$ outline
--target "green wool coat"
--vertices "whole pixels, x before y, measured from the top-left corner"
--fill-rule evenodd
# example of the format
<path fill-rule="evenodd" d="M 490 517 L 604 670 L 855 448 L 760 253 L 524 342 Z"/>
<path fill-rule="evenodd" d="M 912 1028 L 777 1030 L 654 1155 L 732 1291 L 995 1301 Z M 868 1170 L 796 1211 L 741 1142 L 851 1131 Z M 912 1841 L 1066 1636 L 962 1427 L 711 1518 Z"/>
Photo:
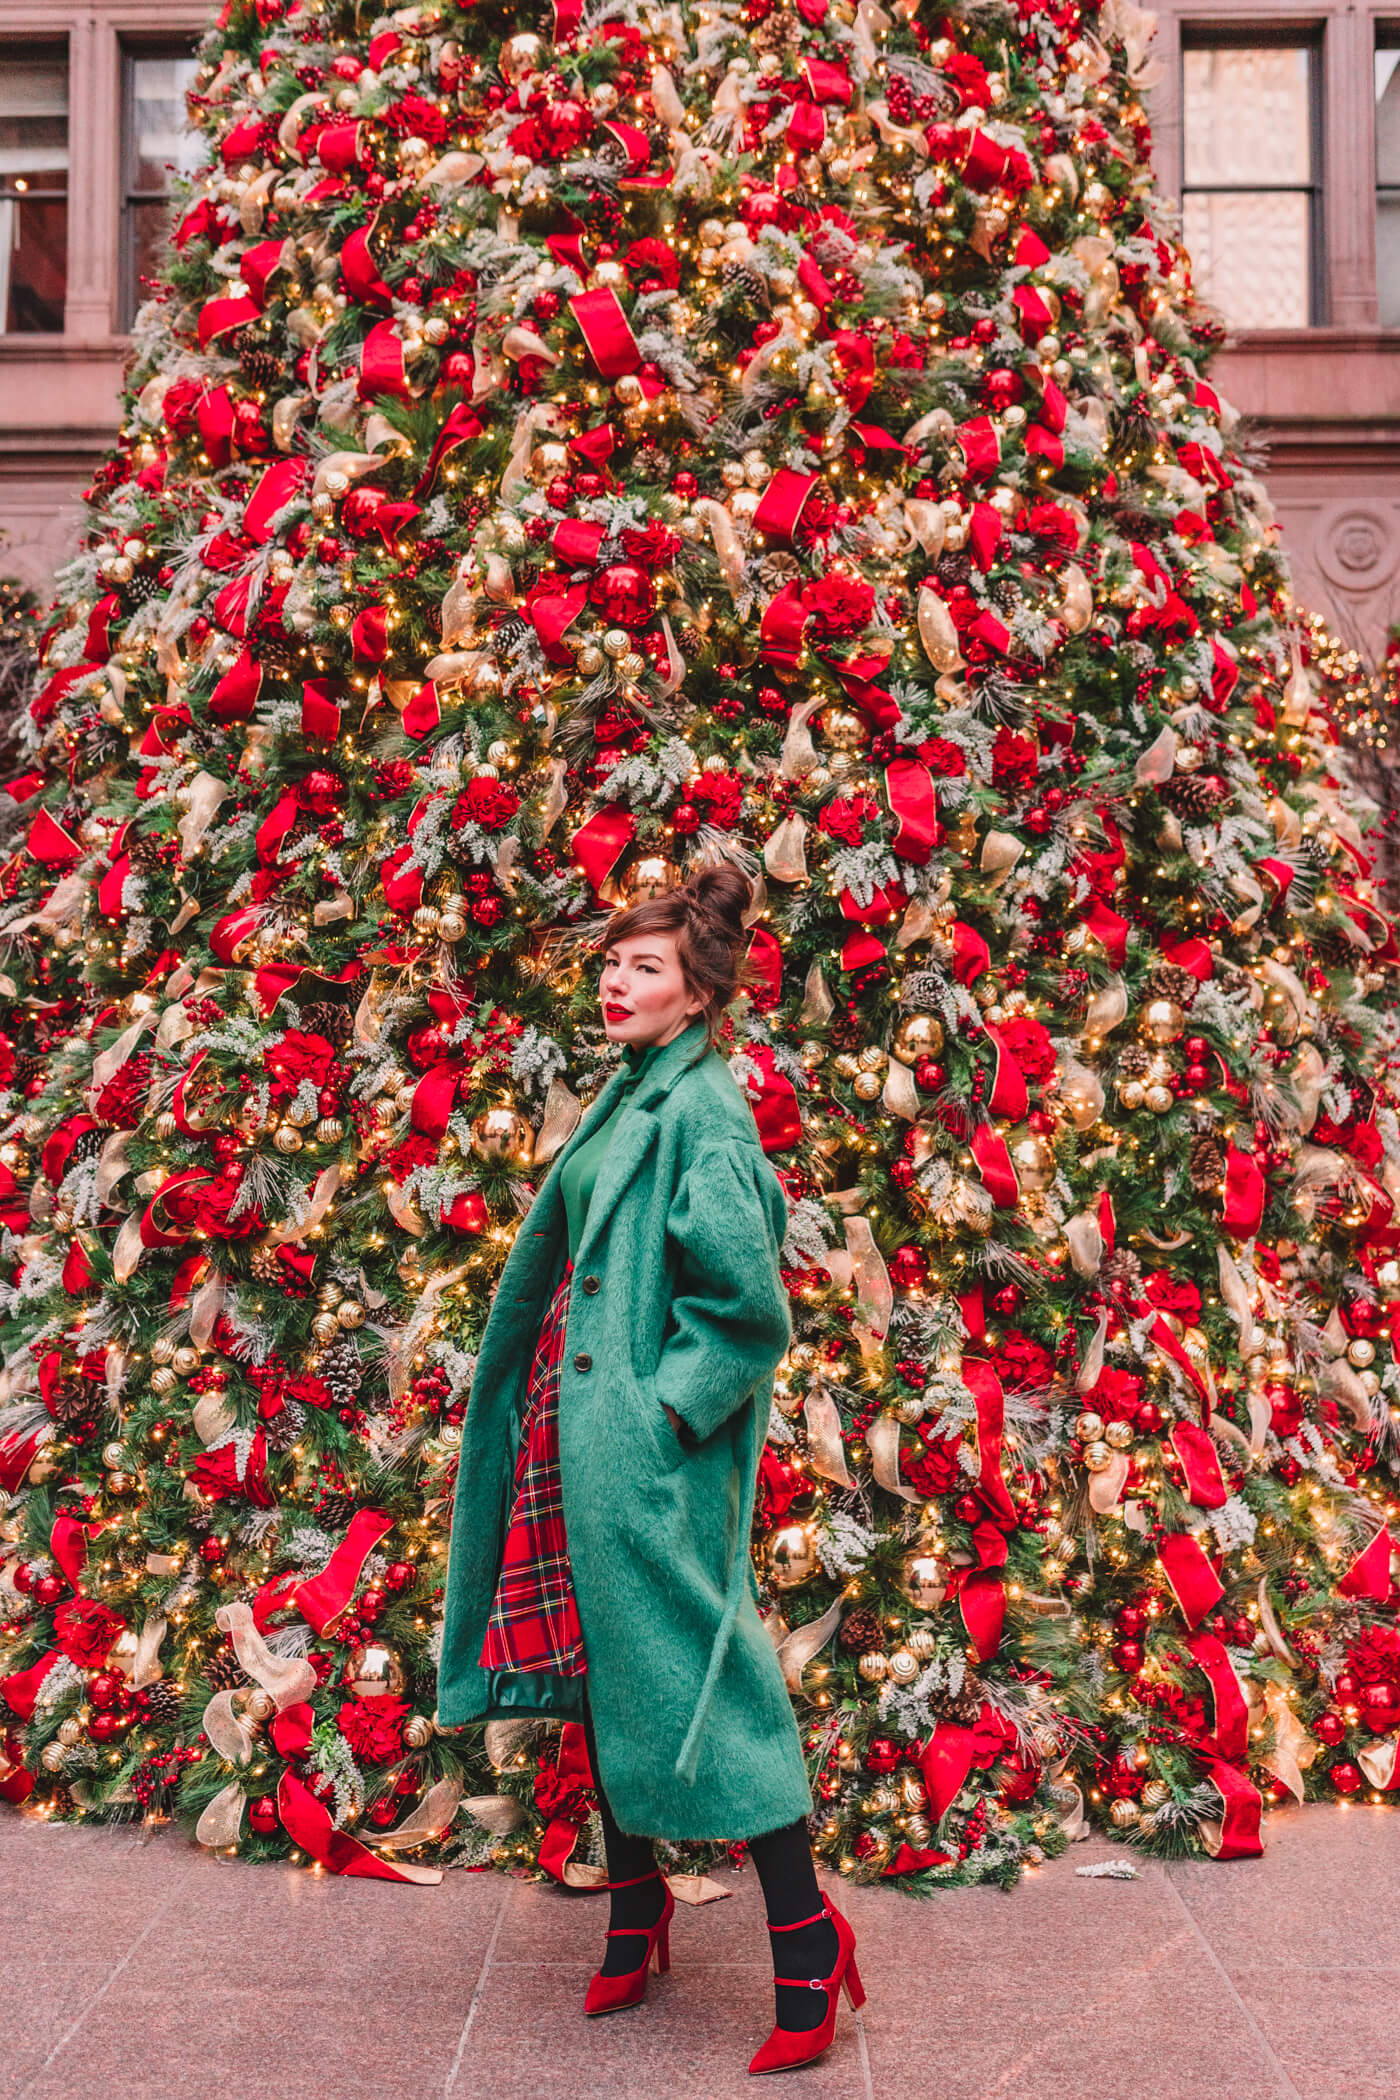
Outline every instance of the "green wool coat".
<path fill-rule="evenodd" d="M 790 1311 L 778 1264 L 788 1216 L 782 1187 L 763 1153 L 750 1107 L 698 1020 L 661 1048 L 621 1113 L 596 1181 L 573 1271 L 559 1390 L 560 1467 L 565 1521 L 603 1789 L 624 1830 L 671 1839 L 737 1839 L 760 1834 L 813 1812 L 797 1726 L 771 1640 L 760 1619 L 749 1543 L 758 1465 L 769 1416 L 774 1371 L 791 1338 Z M 506 1259 L 481 1343 L 462 1435 L 447 1577 L 437 1710 L 444 1725 L 533 1714 L 580 1718 L 583 1680 L 542 1672 L 483 1671 L 477 1662 L 500 1567 L 529 1362 L 567 1251 L 560 1167 L 610 1112 L 626 1073 L 613 1073 L 551 1165 Z M 672 1406 L 686 1427 L 676 1432 L 664 1407 Z"/>

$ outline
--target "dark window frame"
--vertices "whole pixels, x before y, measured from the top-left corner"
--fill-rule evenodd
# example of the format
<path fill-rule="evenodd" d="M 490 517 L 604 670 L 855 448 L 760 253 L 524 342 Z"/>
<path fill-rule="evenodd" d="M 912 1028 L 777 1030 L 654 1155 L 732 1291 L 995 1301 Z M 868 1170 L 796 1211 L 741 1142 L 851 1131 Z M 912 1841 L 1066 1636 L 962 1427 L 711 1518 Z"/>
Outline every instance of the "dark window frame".
<path fill-rule="evenodd" d="M 117 333 L 130 333 L 142 297 L 135 281 L 136 255 L 136 214 L 141 205 L 168 204 L 171 187 L 138 186 L 135 180 L 136 151 L 136 68 L 140 61 L 154 59 L 194 59 L 199 39 L 163 36 L 123 35 L 120 44 L 120 217 L 118 247 Z"/>
<path fill-rule="evenodd" d="M 8 34 L 0 38 L 0 66 L 10 55 L 40 64 L 51 64 L 62 68 L 69 88 L 70 100 L 66 109 L 66 149 L 70 157 L 61 189 L 14 190 L 10 185 L 12 179 L 0 174 L 0 199 L 22 205 L 27 200 L 52 204 L 60 203 L 64 206 L 65 245 L 63 318 L 57 329 L 9 329 L 6 325 L 6 312 L 0 304 L 0 342 L 52 341 L 64 334 L 67 328 L 68 278 L 67 246 L 68 212 L 72 202 L 71 191 L 71 99 L 72 57 L 69 38 L 64 34 L 32 40 Z"/>
<path fill-rule="evenodd" d="M 1379 170 L 1379 136 L 1373 139 L 1373 179 L 1375 219 L 1378 240 L 1382 203 L 1400 206 L 1400 181 L 1381 182 Z M 1383 51 L 1393 51 L 1400 55 L 1400 20 L 1376 19 L 1373 24 L 1374 40 L 1372 59 L 1373 99 L 1375 77 L 1374 60 Z M 1382 290 L 1379 273 L 1379 255 L 1377 255 L 1376 297 L 1378 315 L 1380 311 Z"/>
<path fill-rule="evenodd" d="M 1178 106 L 1181 111 L 1181 195 L 1183 210 L 1187 196 L 1244 195 L 1304 196 L 1307 200 L 1308 267 L 1306 328 L 1324 326 L 1329 318 L 1325 215 L 1327 179 L 1325 143 L 1325 21 L 1280 22 L 1275 18 L 1255 22 L 1198 20 L 1181 23 L 1178 59 Z M 1308 79 L 1309 179 L 1307 183 L 1191 183 L 1186 176 L 1188 152 L 1185 81 L 1185 67 L 1188 51 L 1260 48 L 1305 49 L 1310 55 Z M 1290 333 L 1289 329 L 1252 329 L 1241 326 L 1240 333 Z"/>

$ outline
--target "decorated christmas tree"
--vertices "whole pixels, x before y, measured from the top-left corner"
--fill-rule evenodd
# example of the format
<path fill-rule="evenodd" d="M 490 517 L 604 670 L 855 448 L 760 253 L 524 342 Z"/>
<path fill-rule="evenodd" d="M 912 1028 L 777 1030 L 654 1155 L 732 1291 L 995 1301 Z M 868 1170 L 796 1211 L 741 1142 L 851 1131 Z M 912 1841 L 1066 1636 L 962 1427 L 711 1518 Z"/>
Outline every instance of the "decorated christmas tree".
<path fill-rule="evenodd" d="M 1400 1656 L 1389 1535 L 1397 1444 L 1393 942 L 1261 488 L 1203 371 L 1218 338 L 1151 175 L 1145 18 L 1127 5 L 738 0 L 409 6 L 384 17 L 354 0 L 227 0 L 190 99 L 209 157 L 178 203 L 167 268 L 140 315 L 119 433 L 41 640 L 4 816 L 0 1183 L 4 1388 L 0 1411 L 0 1794 L 56 1818 L 176 1815 L 207 1845 L 413 1877 L 444 1863 L 533 1865 L 585 1882 L 601 1856 L 577 1728 L 437 1729 L 433 1669 L 456 1451 L 493 1284 L 531 1193 L 612 1064 L 594 984 L 611 910 L 724 856 L 754 877 L 747 978 L 723 1046 L 788 1194 L 793 1331 L 762 1463 L 754 1568 L 811 1759 L 818 1851 L 843 1873 L 912 1888 L 1015 1875 L 1093 1815 L 1154 1850 L 1256 1851 L 1266 1801 L 1391 1785 L 1400 1733 Z M 670 1849 L 692 1871 L 719 1846 Z"/>

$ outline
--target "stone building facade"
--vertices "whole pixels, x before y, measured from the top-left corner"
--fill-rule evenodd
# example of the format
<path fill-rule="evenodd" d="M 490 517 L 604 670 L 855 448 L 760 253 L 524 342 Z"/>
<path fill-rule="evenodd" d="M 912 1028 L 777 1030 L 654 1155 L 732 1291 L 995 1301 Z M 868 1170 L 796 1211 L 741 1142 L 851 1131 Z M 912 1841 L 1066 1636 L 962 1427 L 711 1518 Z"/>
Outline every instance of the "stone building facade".
<path fill-rule="evenodd" d="M 1267 439 L 1269 479 L 1303 599 L 1373 658 L 1400 612 L 1400 0 L 1388 11 L 1369 0 L 1320 7 L 1303 0 L 1167 0 L 1159 15 L 1155 82 L 1148 95 L 1162 183 L 1179 200 L 1197 275 L 1232 323 L 1232 345 L 1216 366 L 1216 384 Z M 72 540 L 75 496 L 108 445 L 125 338 L 160 222 L 167 163 L 180 160 L 179 110 L 204 9 L 186 0 L 0 0 L 0 531 L 0 568 L 42 586 Z"/>

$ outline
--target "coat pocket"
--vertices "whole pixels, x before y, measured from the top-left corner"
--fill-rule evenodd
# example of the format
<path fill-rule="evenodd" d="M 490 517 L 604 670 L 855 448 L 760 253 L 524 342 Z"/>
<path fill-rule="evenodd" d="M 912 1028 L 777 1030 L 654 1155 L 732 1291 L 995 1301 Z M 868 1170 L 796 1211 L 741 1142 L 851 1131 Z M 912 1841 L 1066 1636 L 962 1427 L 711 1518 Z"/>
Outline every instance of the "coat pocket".
<path fill-rule="evenodd" d="M 655 1454 L 655 1463 L 661 1471 L 669 1472 L 679 1464 L 685 1455 L 685 1449 L 670 1422 L 657 1394 L 654 1378 L 634 1371 L 629 1374 L 635 1406 L 645 1432 L 651 1440 Z"/>

